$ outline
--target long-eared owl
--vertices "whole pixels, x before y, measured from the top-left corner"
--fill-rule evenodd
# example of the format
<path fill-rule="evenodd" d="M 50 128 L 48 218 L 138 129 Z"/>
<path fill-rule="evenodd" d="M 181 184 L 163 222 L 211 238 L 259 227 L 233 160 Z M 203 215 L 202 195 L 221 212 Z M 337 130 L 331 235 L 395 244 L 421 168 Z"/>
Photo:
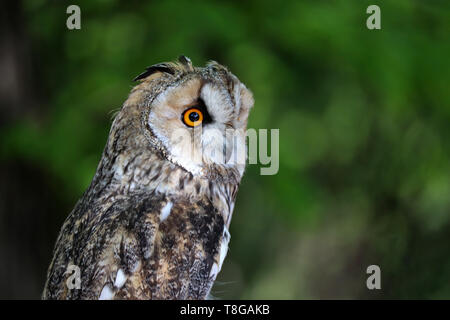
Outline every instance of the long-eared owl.
<path fill-rule="evenodd" d="M 56 243 L 43 294 L 43 299 L 206 299 L 226 256 L 230 237 L 228 230 L 239 185 L 244 171 L 246 154 L 245 138 L 248 115 L 253 105 L 252 93 L 227 68 L 215 62 L 210 62 L 204 67 L 194 67 L 188 58 L 181 56 L 178 61 L 153 65 L 135 79 L 138 83 L 132 90 L 113 122 L 106 145 L 92 182 L 64 223 Z M 78 277 L 78 282 L 71 286 L 74 274 Z"/>

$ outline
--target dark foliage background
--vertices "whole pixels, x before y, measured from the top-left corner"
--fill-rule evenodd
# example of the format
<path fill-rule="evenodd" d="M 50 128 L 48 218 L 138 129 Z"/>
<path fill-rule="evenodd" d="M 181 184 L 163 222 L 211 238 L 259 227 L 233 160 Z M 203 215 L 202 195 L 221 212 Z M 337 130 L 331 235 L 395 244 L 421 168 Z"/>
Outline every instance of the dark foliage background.
<path fill-rule="evenodd" d="M 104 0 L 75 2 L 81 6 L 81 30 L 69 31 L 66 27 L 68 1 L 27 0 L 2 2 L 0 14 L 0 97 L 0 298 L 39 298 L 54 242 L 63 221 L 91 180 L 108 134 L 113 111 L 120 107 L 132 85 L 131 79 L 149 65 L 187 55 L 199 66 L 211 58 L 225 64 L 253 90 L 256 102 L 249 126 L 253 128 L 280 128 L 280 170 L 276 176 L 260 176 L 260 165 L 249 165 L 241 187 L 231 228 L 231 247 L 213 294 L 220 298 L 279 299 L 330 298 L 441 298 L 450 298 L 450 66 L 450 6 L 448 1 L 268 1 L 132 1 Z M 382 273 L 382 290 L 369 291 L 366 287 L 366 267 L 372 264 L 380 265 Z M 371 31 L 366 28 L 366 9 L 371 3 L 381 6 L 382 30 Z"/>

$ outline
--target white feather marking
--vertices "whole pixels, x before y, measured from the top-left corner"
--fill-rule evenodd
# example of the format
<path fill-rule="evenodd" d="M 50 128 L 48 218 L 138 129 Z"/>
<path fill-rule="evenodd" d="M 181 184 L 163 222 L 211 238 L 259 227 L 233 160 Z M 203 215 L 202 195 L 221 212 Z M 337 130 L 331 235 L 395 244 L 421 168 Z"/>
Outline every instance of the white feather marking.
<path fill-rule="evenodd" d="M 229 215 L 227 223 L 227 225 L 230 220 L 234 210 L 235 202 L 231 202 L 230 207 Z"/>
<path fill-rule="evenodd" d="M 114 285 L 117 288 L 121 288 L 125 283 L 127 279 L 125 275 L 125 274 L 122 269 L 119 269 L 117 272 L 116 279 Z"/>
<path fill-rule="evenodd" d="M 161 222 L 165 220 L 170 214 L 173 204 L 173 203 L 169 201 L 161 210 L 160 216 L 160 220 Z"/>
<path fill-rule="evenodd" d="M 100 295 L 99 300 L 112 300 L 113 296 L 114 298 L 114 293 L 110 287 L 108 286 L 110 285 L 105 285 Z"/>
<path fill-rule="evenodd" d="M 203 100 L 208 107 L 209 113 L 215 118 L 220 119 L 225 122 L 231 119 L 233 112 L 234 107 L 232 103 L 231 99 L 226 89 L 222 89 L 213 85 L 214 84 L 207 83 L 202 87 L 200 95 Z"/>
<path fill-rule="evenodd" d="M 210 277 L 214 278 L 214 280 L 219 272 L 219 268 L 217 264 L 218 263 L 214 263 L 211 269 L 210 273 Z"/>
<path fill-rule="evenodd" d="M 221 270 L 224 260 L 227 254 L 228 248 L 228 244 L 230 239 L 230 235 L 228 230 L 226 226 L 224 226 L 223 236 L 222 239 L 220 248 L 219 259 L 219 265 L 218 267 L 219 271 Z"/>

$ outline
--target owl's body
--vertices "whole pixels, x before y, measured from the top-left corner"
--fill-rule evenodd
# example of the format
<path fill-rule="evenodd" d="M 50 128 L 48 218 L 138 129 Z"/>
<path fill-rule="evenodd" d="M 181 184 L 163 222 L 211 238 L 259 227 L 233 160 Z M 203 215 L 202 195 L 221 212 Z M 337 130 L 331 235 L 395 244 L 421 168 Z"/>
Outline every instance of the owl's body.
<path fill-rule="evenodd" d="M 160 64 L 151 67 L 139 77 L 141 83 L 135 87 L 113 122 L 107 144 L 92 183 L 64 223 L 56 244 L 43 295 L 44 299 L 202 299 L 206 298 L 223 263 L 230 238 L 228 231 L 237 191 L 246 164 L 236 160 L 236 154 L 245 144 L 245 132 L 248 114 L 253 102 L 251 94 L 240 81 L 224 67 L 213 62 L 204 68 L 194 68 L 186 57 L 181 57 L 179 63 Z M 79 267 L 81 281 L 79 289 L 67 285 L 72 274 L 68 270 L 69 266 Z M 233 139 L 225 138 L 226 149 L 217 137 L 217 132 L 223 133 L 230 128 L 237 130 Z"/>

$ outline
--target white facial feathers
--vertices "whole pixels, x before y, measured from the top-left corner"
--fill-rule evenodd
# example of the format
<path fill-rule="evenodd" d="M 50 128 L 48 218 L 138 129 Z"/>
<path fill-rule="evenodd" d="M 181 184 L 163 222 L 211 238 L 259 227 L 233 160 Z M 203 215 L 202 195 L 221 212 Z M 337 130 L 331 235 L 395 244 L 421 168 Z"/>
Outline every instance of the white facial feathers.
<path fill-rule="evenodd" d="M 195 175 L 202 175 L 206 166 L 213 165 L 224 165 L 229 167 L 236 166 L 239 162 L 238 172 L 242 174 L 246 157 L 245 146 L 246 122 L 250 106 L 245 103 L 253 103 L 250 92 L 234 77 L 235 84 L 230 89 L 228 84 L 218 81 L 205 80 L 199 77 L 194 77 L 189 80 L 172 85 L 157 96 L 151 105 L 147 121 L 152 133 L 161 143 L 167 151 L 166 156 L 169 160 Z M 203 119 L 210 118 L 209 122 L 204 121 L 200 126 L 188 126 L 183 117 L 185 111 L 198 105 L 204 105 L 206 114 Z"/>
<path fill-rule="evenodd" d="M 224 124 L 231 121 L 233 117 L 235 111 L 232 102 L 231 98 L 227 90 L 211 83 L 207 83 L 201 88 L 200 97 L 204 102 L 207 107 L 208 111 L 213 119 L 220 124 Z"/>

